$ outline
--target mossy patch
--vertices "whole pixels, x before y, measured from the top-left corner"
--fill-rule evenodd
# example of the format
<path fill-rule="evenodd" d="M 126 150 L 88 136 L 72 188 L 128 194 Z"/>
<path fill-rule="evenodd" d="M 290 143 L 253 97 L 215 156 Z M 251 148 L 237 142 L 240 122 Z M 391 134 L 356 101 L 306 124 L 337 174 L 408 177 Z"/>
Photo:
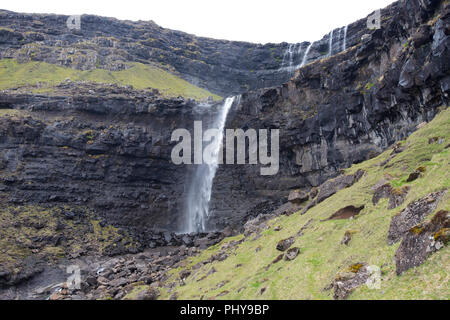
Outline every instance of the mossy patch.
<path fill-rule="evenodd" d="M 213 94 L 206 90 L 193 85 L 177 76 L 155 66 L 146 64 L 129 62 L 130 68 L 118 71 L 111 71 L 103 69 L 98 69 L 83 71 L 73 69 L 42 62 L 31 61 L 33 62 L 19 63 L 13 59 L 2 59 L 0 62 L 0 90 L 23 86 L 39 84 L 40 88 L 36 90 L 41 93 L 46 93 L 51 92 L 51 87 L 61 83 L 67 79 L 74 81 L 87 81 L 99 83 L 110 83 L 122 85 L 130 85 L 139 90 L 154 89 L 158 89 L 162 95 L 169 97 L 177 97 L 179 96 L 201 100 L 211 97 L 216 100 L 221 100 L 220 96 Z"/>

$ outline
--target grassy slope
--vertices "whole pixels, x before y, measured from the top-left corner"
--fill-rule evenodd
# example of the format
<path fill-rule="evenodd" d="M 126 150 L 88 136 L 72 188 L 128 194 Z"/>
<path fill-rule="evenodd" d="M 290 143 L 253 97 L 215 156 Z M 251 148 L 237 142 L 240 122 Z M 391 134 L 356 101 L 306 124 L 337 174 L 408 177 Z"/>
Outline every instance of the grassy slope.
<path fill-rule="evenodd" d="M 103 83 L 112 83 L 124 85 L 131 85 L 136 89 L 141 89 L 154 88 L 159 90 L 163 95 L 173 97 L 181 96 L 201 100 L 211 96 L 216 100 L 220 100 L 220 97 L 211 93 L 206 90 L 199 88 L 180 78 L 154 66 L 137 63 L 128 63 L 133 66 L 127 70 L 115 71 L 111 71 L 100 69 L 85 71 L 76 70 L 42 62 L 35 62 L 19 63 L 12 59 L 2 59 L 0 62 L 0 89 L 14 88 L 19 86 L 30 85 L 35 85 L 37 82 L 46 84 L 47 86 L 56 85 L 69 78 L 73 81 L 89 81 Z"/>
<path fill-rule="evenodd" d="M 337 273 L 354 263 L 363 262 L 381 267 L 382 281 L 381 290 L 370 290 L 365 286 L 358 288 L 348 299 L 450 299 L 449 268 L 450 252 L 448 246 L 433 255 L 422 265 L 409 270 L 399 277 L 395 273 L 394 254 L 399 245 L 387 246 L 387 237 L 389 226 L 392 216 L 399 212 L 411 202 L 430 193 L 450 186 L 449 159 L 450 149 L 444 149 L 450 141 L 450 109 L 445 109 L 434 120 L 409 137 L 407 149 L 398 155 L 385 167 L 380 167 L 379 163 L 389 156 L 390 150 L 373 159 L 351 167 L 346 173 L 351 173 L 362 168 L 368 172 L 360 181 L 348 189 L 344 189 L 315 207 L 302 216 L 298 213 L 289 217 L 283 216 L 270 221 L 270 229 L 263 231 L 263 236 L 255 240 L 251 237 L 229 253 L 230 257 L 222 262 L 213 262 L 193 271 L 183 287 L 178 284 L 178 275 L 182 268 L 172 270 L 169 282 L 174 281 L 177 285 L 171 293 L 163 290 L 161 298 L 167 299 L 176 291 L 179 299 L 210 299 L 224 291 L 229 293 L 217 299 L 332 299 L 333 290 L 322 290 L 335 279 Z M 387 210 L 387 199 L 380 201 L 377 206 L 372 205 L 373 186 L 383 178 L 392 179 L 391 183 L 396 186 L 409 185 L 411 189 L 403 205 L 392 210 Z M 310 219 L 314 220 L 293 246 L 301 247 L 301 254 L 292 262 L 281 261 L 265 270 L 266 266 L 280 254 L 275 248 L 278 241 L 296 234 Z M 366 204 L 365 209 L 355 219 L 320 222 L 342 207 L 352 205 Z M 239 236 L 227 240 L 205 251 L 200 255 L 189 259 L 187 269 L 218 251 L 224 243 L 243 237 Z M 411 183 L 404 182 L 410 173 L 419 166 L 425 166 L 427 170 L 423 177 Z M 440 202 L 437 209 L 450 210 L 450 192 Z M 355 232 L 348 246 L 339 244 L 347 230 Z M 428 138 L 437 136 L 446 138 L 443 144 L 428 144 Z M 218 271 L 199 281 L 213 266 Z M 272 229 L 277 226 L 281 226 L 282 230 L 277 232 Z M 219 283 L 226 282 L 223 287 L 217 288 Z M 267 288 L 262 295 L 261 288 Z M 254 250 L 261 246 L 259 253 Z"/>

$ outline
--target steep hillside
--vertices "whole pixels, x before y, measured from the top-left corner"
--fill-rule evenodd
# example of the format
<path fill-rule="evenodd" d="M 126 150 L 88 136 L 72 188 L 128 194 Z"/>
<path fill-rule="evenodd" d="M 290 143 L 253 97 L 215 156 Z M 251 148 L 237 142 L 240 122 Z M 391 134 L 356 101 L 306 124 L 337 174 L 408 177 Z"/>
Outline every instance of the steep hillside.
<path fill-rule="evenodd" d="M 340 298 L 348 280 L 359 276 L 359 270 L 368 266 L 378 266 L 381 270 L 381 288 L 371 290 L 361 281 L 351 295 L 350 299 L 449 299 L 450 250 L 447 246 L 439 250 L 434 249 L 424 255 L 428 258 L 416 268 L 411 268 L 400 275 L 396 273 L 402 265 L 398 257 L 399 247 L 405 245 L 406 237 L 420 237 L 422 228 L 414 226 L 428 223 L 438 211 L 445 210 L 445 222 L 430 234 L 436 241 L 446 245 L 449 239 L 450 179 L 450 110 L 446 109 L 433 120 L 408 138 L 375 158 L 345 170 L 344 176 L 363 170 L 364 175 L 350 187 L 344 188 L 302 214 L 302 209 L 309 206 L 307 201 L 291 216 L 279 216 L 266 221 L 262 218 L 247 223 L 245 234 L 230 238 L 204 251 L 201 255 L 187 259 L 185 266 L 170 271 L 171 276 L 167 282 L 161 298 L 167 299 L 173 295 L 181 299 L 331 299 L 336 292 Z M 420 199 L 432 205 L 428 209 L 418 205 L 411 213 L 415 223 L 407 227 L 406 232 L 397 242 L 389 246 L 388 239 L 392 232 L 392 221 L 414 202 Z M 395 203 L 395 208 L 390 208 L 388 199 L 382 199 L 377 203 L 373 202 L 377 190 L 385 185 L 392 187 L 392 194 L 400 194 L 408 190 L 402 200 Z M 365 208 L 352 218 L 348 215 L 328 219 L 340 209 L 351 205 Z M 408 182 L 409 175 L 417 170 L 420 171 L 416 180 Z M 443 191 L 441 198 L 433 198 L 430 193 Z M 324 184 L 315 193 L 320 197 L 325 188 Z M 280 240 L 292 238 L 292 242 L 283 245 Z M 336 290 L 336 279 L 345 284 Z M 298 256 L 293 248 L 299 248 Z"/>

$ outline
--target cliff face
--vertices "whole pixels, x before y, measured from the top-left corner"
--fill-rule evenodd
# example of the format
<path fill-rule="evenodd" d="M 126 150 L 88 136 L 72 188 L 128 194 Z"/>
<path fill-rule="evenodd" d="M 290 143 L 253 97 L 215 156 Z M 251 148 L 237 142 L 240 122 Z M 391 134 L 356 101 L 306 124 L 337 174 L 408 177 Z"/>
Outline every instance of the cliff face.
<path fill-rule="evenodd" d="M 50 204 L 86 205 L 97 209 L 108 222 L 116 225 L 174 227 L 179 207 L 178 200 L 182 194 L 186 171 L 185 167 L 171 165 L 170 158 L 171 149 L 170 140 L 171 131 L 179 127 L 193 126 L 193 105 L 191 101 L 162 99 L 142 91 L 134 91 L 121 87 L 108 87 L 68 82 L 58 87 L 54 97 L 12 93 L 2 95 L 0 104 L 4 108 L 14 108 L 12 117 L 1 116 L 0 142 L 1 146 L 0 163 L 2 184 L 0 190 L 3 199 L 10 203 L 18 205 L 32 202 Z M 12 109 L 1 109 L 6 114 Z"/>
<path fill-rule="evenodd" d="M 217 172 L 212 195 L 210 228 L 220 228 L 230 225 L 238 229 L 243 219 L 274 208 L 294 189 L 309 189 L 338 174 L 339 170 L 377 155 L 391 144 L 408 136 L 420 122 L 431 120 L 441 106 L 447 106 L 450 81 L 448 74 L 449 48 L 449 3 L 442 1 L 417 1 L 398 1 L 383 11 L 381 30 L 368 30 L 364 19 L 350 25 L 347 32 L 347 50 L 336 54 L 342 46 L 342 35 L 334 43 L 331 57 L 313 62 L 300 69 L 291 80 L 282 85 L 244 93 L 229 114 L 226 128 L 280 128 L 280 172 L 274 177 L 260 177 L 259 166 L 221 166 Z M 181 99 L 164 99 L 148 92 L 113 86 L 66 82 L 55 87 L 50 95 L 41 95 L 19 90 L 2 91 L 0 98 L 0 110 L 14 115 L 0 118 L 0 198 L 11 204 L 83 205 L 94 208 L 108 223 L 142 231 L 151 228 L 178 230 L 184 214 L 185 186 L 191 174 L 191 166 L 174 166 L 170 160 L 172 130 L 179 128 L 191 129 L 194 120 L 205 119 L 195 102 Z M 167 63 L 185 78 L 220 94 L 240 93 L 247 88 L 259 88 L 281 83 L 290 77 L 290 71 L 283 68 L 283 52 L 289 45 L 259 45 L 199 38 L 179 32 L 162 29 L 152 23 L 126 22 L 92 16 L 82 16 L 83 30 L 69 33 L 63 32 L 67 17 L 51 15 L 24 15 L 2 11 L 0 25 L 10 29 L 0 29 L 0 56 L 23 60 L 32 59 L 85 69 L 95 68 L 97 64 L 110 69 L 125 68 L 126 61 Z M 328 53 L 322 51 L 329 43 L 326 37 L 313 45 L 308 63 Z M 296 54 L 292 64 L 298 64 L 302 55 Z M 306 49 L 306 44 L 300 44 L 299 49 Z"/>
<path fill-rule="evenodd" d="M 83 70 L 102 68 L 110 70 L 121 70 L 128 67 L 126 62 L 138 62 L 156 65 L 174 72 L 194 84 L 223 96 L 241 93 L 251 89 L 266 87 L 280 84 L 289 79 L 293 72 L 282 68 L 290 63 L 282 60 L 289 43 L 263 45 L 240 42 L 203 38 L 177 31 L 162 28 L 152 22 L 133 22 L 88 15 L 81 16 L 81 30 L 69 30 L 66 25 L 68 16 L 59 15 L 23 14 L 0 10 L 0 58 L 15 58 L 21 62 L 32 61 L 42 61 Z M 295 57 L 298 64 L 299 57 Z"/>
<path fill-rule="evenodd" d="M 440 107 L 447 107 L 449 102 L 450 77 L 449 72 L 449 4 L 436 1 L 400 1 L 382 12 L 382 29 L 372 31 L 366 30 L 365 40 L 332 57 L 311 63 L 297 71 L 293 79 L 282 86 L 245 93 L 229 116 L 227 128 L 280 128 L 280 172 L 274 177 L 259 177 L 259 166 L 224 166 L 218 171 L 214 185 L 211 223 L 220 225 L 224 222 L 236 224 L 242 216 L 261 213 L 266 205 L 269 211 L 274 201 L 287 197 L 289 190 L 316 187 L 331 177 L 336 176 L 341 169 L 373 157 L 395 142 L 403 139 L 416 129 L 417 124 L 432 119 Z"/>

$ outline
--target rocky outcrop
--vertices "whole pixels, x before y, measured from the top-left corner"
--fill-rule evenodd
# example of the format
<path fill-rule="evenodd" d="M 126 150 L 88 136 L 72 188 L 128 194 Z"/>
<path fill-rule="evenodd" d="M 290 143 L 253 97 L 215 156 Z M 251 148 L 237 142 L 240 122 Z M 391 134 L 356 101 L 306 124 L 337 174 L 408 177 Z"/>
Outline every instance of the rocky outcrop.
<path fill-rule="evenodd" d="M 404 235 L 408 233 L 411 228 L 423 222 L 427 216 L 433 212 L 438 205 L 440 200 L 446 192 L 446 190 L 432 193 L 425 197 L 411 203 L 403 210 L 392 218 L 389 230 L 388 239 L 388 244 L 391 245 L 401 240 Z"/>
<path fill-rule="evenodd" d="M 396 271 L 397 275 L 400 275 L 409 269 L 420 265 L 433 253 L 441 249 L 448 244 L 450 237 L 450 217 L 448 212 L 441 210 L 434 215 L 430 222 L 419 224 L 407 231 L 395 255 Z"/>
<path fill-rule="evenodd" d="M 367 265 L 368 264 L 358 263 L 350 266 L 336 276 L 336 278 L 330 286 L 324 289 L 334 289 L 334 300 L 344 300 L 357 288 L 365 284 L 368 280 L 371 275 L 371 271 Z"/>

